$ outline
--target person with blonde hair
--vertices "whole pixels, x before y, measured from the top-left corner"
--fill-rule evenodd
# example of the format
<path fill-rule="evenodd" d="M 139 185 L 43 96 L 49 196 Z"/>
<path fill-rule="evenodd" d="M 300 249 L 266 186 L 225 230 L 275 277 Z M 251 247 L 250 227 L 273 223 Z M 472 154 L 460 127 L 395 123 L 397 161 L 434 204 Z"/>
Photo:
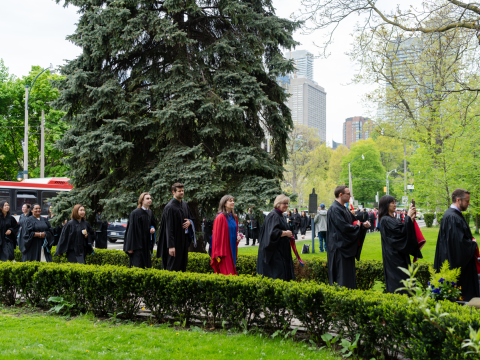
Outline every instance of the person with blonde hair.
<path fill-rule="evenodd" d="M 124 237 L 124 247 L 123 249 L 129 257 L 129 267 L 147 268 L 151 268 L 151 253 L 153 250 L 155 240 L 154 236 L 156 227 L 156 221 L 153 212 L 150 208 L 152 203 L 152 196 L 147 192 L 143 192 L 139 198 L 137 208 L 130 214 Z"/>
<path fill-rule="evenodd" d="M 76 263 L 85 264 L 85 256 L 93 252 L 93 247 L 92 245 L 94 237 L 94 230 L 86 220 L 85 215 L 86 214 L 84 206 L 80 204 L 76 204 L 72 210 L 71 219 L 64 227 L 61 233 L 56 250 L 55 257 L 66 253 L 67 261 L 71 263 Z"/>
<path fill-rule="evenodd" d="M 259 249 L 257 261 L 257 270 L 258 274 L 274 279 L 281 279 L 287 281 L 294 280 L 295 278 L 291 251 L 294 247 L 293 235 L 283 215 L 284 212 L 288 210 L 290 198 L 283 194 L 276 197 L 274 204 L 274 208 L 266 217 L 259 239 Z M 300 260 L 297 252 L 296 257 Z"/>
<path fill-rule="evenodd" d="M 234 197 L 230 195 L 226 195 L 222 197 L 220 201 L 217 215 L 213 225 L 212 246 L 211 265 L 216 274 L 231 275 L 237 275 L 236 266 L 238 243 L 241 238 L 238 232 L 238 220 L 236 215 L 234 212 Z"/>

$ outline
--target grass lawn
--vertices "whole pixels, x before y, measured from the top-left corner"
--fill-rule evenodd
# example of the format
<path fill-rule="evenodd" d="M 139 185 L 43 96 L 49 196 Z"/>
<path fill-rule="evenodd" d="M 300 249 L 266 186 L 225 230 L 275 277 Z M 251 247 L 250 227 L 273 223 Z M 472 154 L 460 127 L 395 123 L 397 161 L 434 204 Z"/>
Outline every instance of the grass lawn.
<path fill-rule="evenodd" d="M 249 334 L 203 331 L 197 327 L 191 330 L 180 330 L 166 325 L 149 325 L 145 323 L 133 323 L 116 325 L 109 321 L 101 321 L 88 314 L 67 320 L 63 317 L 34 312 L 28 313 L 6 307 L 1 309 L 0 320 L 0 359 L 43 359 L 47 358 L 62 359 L 155 359 L 162 358 L 171 360 L 178 359 L 286 359 L 304 358 L 332 360 L 341 358 L 331 355 L 325 350 L 310 350 L 309 345 L 289 340 L 282 341 L 280 335 L 273 339 L 264 334 Z"/>
<path fill-rule="evenodd" d="M 382 261 L 382 253 L 380 237 L 380 232 L 376 232 L 367 234 L 361 256 L 361 260 L 375 260 Z M 435 251 L 439 227 L 425 228 L 420 228 L 426 240 L 426 243 L 422 250 L 423 258 L 418 261 L 425 261 L 430 263 L 434 262 Z M 311 240 L 304 240 L 296 242 L 297 249 L 302 259 L 308 260 L 314 257 L 327 260 L 327 256 L 326 253 L 319 253 L 319 243 L 317 237 L 315 240 L 315 254 L 301 254 L 301 251 L 303 244 L 311 244 Z M 258 254 L 258 246 L 254 247 L 247 247 L 238 249 L 239 254 Z M 310 251 L 312 250 L 310 246 Z"/>

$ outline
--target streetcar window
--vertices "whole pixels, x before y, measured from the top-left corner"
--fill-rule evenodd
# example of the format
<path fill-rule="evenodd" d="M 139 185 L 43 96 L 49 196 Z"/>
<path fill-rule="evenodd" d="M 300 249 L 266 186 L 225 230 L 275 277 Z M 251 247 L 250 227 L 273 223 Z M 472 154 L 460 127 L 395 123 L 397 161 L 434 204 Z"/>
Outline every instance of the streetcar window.
<path fill-rule="evenodd" d="M 44 215 L 48 215 L 48 211 L 51 205 L 50 199 L 51 199 L 57 196 L 58 194 L 57 192 L 51 191 L 43 191 L 41 196 L 42 198 L 42 214 Z"/>
<path fill-rule="evenodd" d="M 16 213 L 21 215 L 22 211 L 22 207 L 24 203 L 26 203 L 32 205 L 38 202 L 36 192 L 23 191 L 19 191 L 17 192 L 16 201 Z"/>
<path fill-rule="evenodd" d="M 7 201 L 11 206 L 10 201 L 11 203 L 10 196 L 10 192 L 7 190 L 0 190 L 0 201 Z M 12 209 L 12 206 L 11 207 Z"/>

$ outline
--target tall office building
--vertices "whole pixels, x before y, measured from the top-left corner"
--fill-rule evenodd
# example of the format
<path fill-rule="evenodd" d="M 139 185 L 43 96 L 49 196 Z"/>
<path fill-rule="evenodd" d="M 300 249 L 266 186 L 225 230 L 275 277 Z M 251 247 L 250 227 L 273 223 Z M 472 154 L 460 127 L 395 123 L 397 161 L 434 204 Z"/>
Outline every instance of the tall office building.
<path fill-rule="evenodd" d="M 295 65 L 296 69 L 295 73 L 290 77 L 295 77 L 295 75 L 298 77 L 304 77 L 309 80 L 313 81 L 313 67 L 314 55 L 306 50 L 299 50 L 295 51 L 290 51 L 285 54 L 286 58 L 295 60 Z"/>
<path fill-rule="evenodd" d="M 365 140 L 369 138 L 373 129 L 373 124 L 371 120 L 367 118 L 360 116 L 354 116 L 356 117 L 347 118 L 343 125 L 343 145 L 349 148 L 354 143 L 360 140 Z"/>
<path fill-rule="evenodd" d="M 291 111 L 294 124 L 301 124 L 316 129 L 322 142 L 326 142 L 326 93 L 324 88 L 318 85 L 313 79 L 313 54 L 305 50 L 291 51 L 284 56 L 289 59 L 295 59 L 295 63 L 296 71 L 283 77 L 279 77 L 277 81 L 290 95 L 288 101 L 288 105 Z"/>

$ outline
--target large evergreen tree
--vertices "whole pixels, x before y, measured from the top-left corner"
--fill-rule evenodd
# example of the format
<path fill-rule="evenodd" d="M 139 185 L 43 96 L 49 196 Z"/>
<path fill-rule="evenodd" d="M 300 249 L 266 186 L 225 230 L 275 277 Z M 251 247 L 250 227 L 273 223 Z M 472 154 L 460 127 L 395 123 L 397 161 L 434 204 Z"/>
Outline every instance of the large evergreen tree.
<path fill-rule="evenodd" d="M 170 185 L 178 181 L 186 184 L 186 198 L 198 219 L 199 209 L 212 213 L 223 195 L 232 194 L 241 208 L 254 204 L 258 210 L 280 192 L 279 182 L 287 154 L 286 141 L 293 125 L 284 90 L 275 82 L 277 77 L 293 70 L 293 62 L 285 60 L 280 49 L 297 45 L 291 35 L 300 24 L 276 16 L 270 0 L 65 0 L 65 5 L 78 6 L 81 16 L 75 33 L 67 38 L 84 50 L 80 56 L 63 67 L 64 80 L 56 84 L 62 93 L 56 105 L 68 113 L 64 119 L 72 126 L 57 146 L 69 154 L 67 161 L 75 190 L 58 197 L 53 211 L 65 218 L 75 202 L 81 202 L 92 210 L 100 203 L 109 219 L 124 216 L 132 210 L 141 191 L 151 191 L 157 216 L 171 197 Z M 271 136 L 271 153 L 262 149 L 267 133 Z"/>

